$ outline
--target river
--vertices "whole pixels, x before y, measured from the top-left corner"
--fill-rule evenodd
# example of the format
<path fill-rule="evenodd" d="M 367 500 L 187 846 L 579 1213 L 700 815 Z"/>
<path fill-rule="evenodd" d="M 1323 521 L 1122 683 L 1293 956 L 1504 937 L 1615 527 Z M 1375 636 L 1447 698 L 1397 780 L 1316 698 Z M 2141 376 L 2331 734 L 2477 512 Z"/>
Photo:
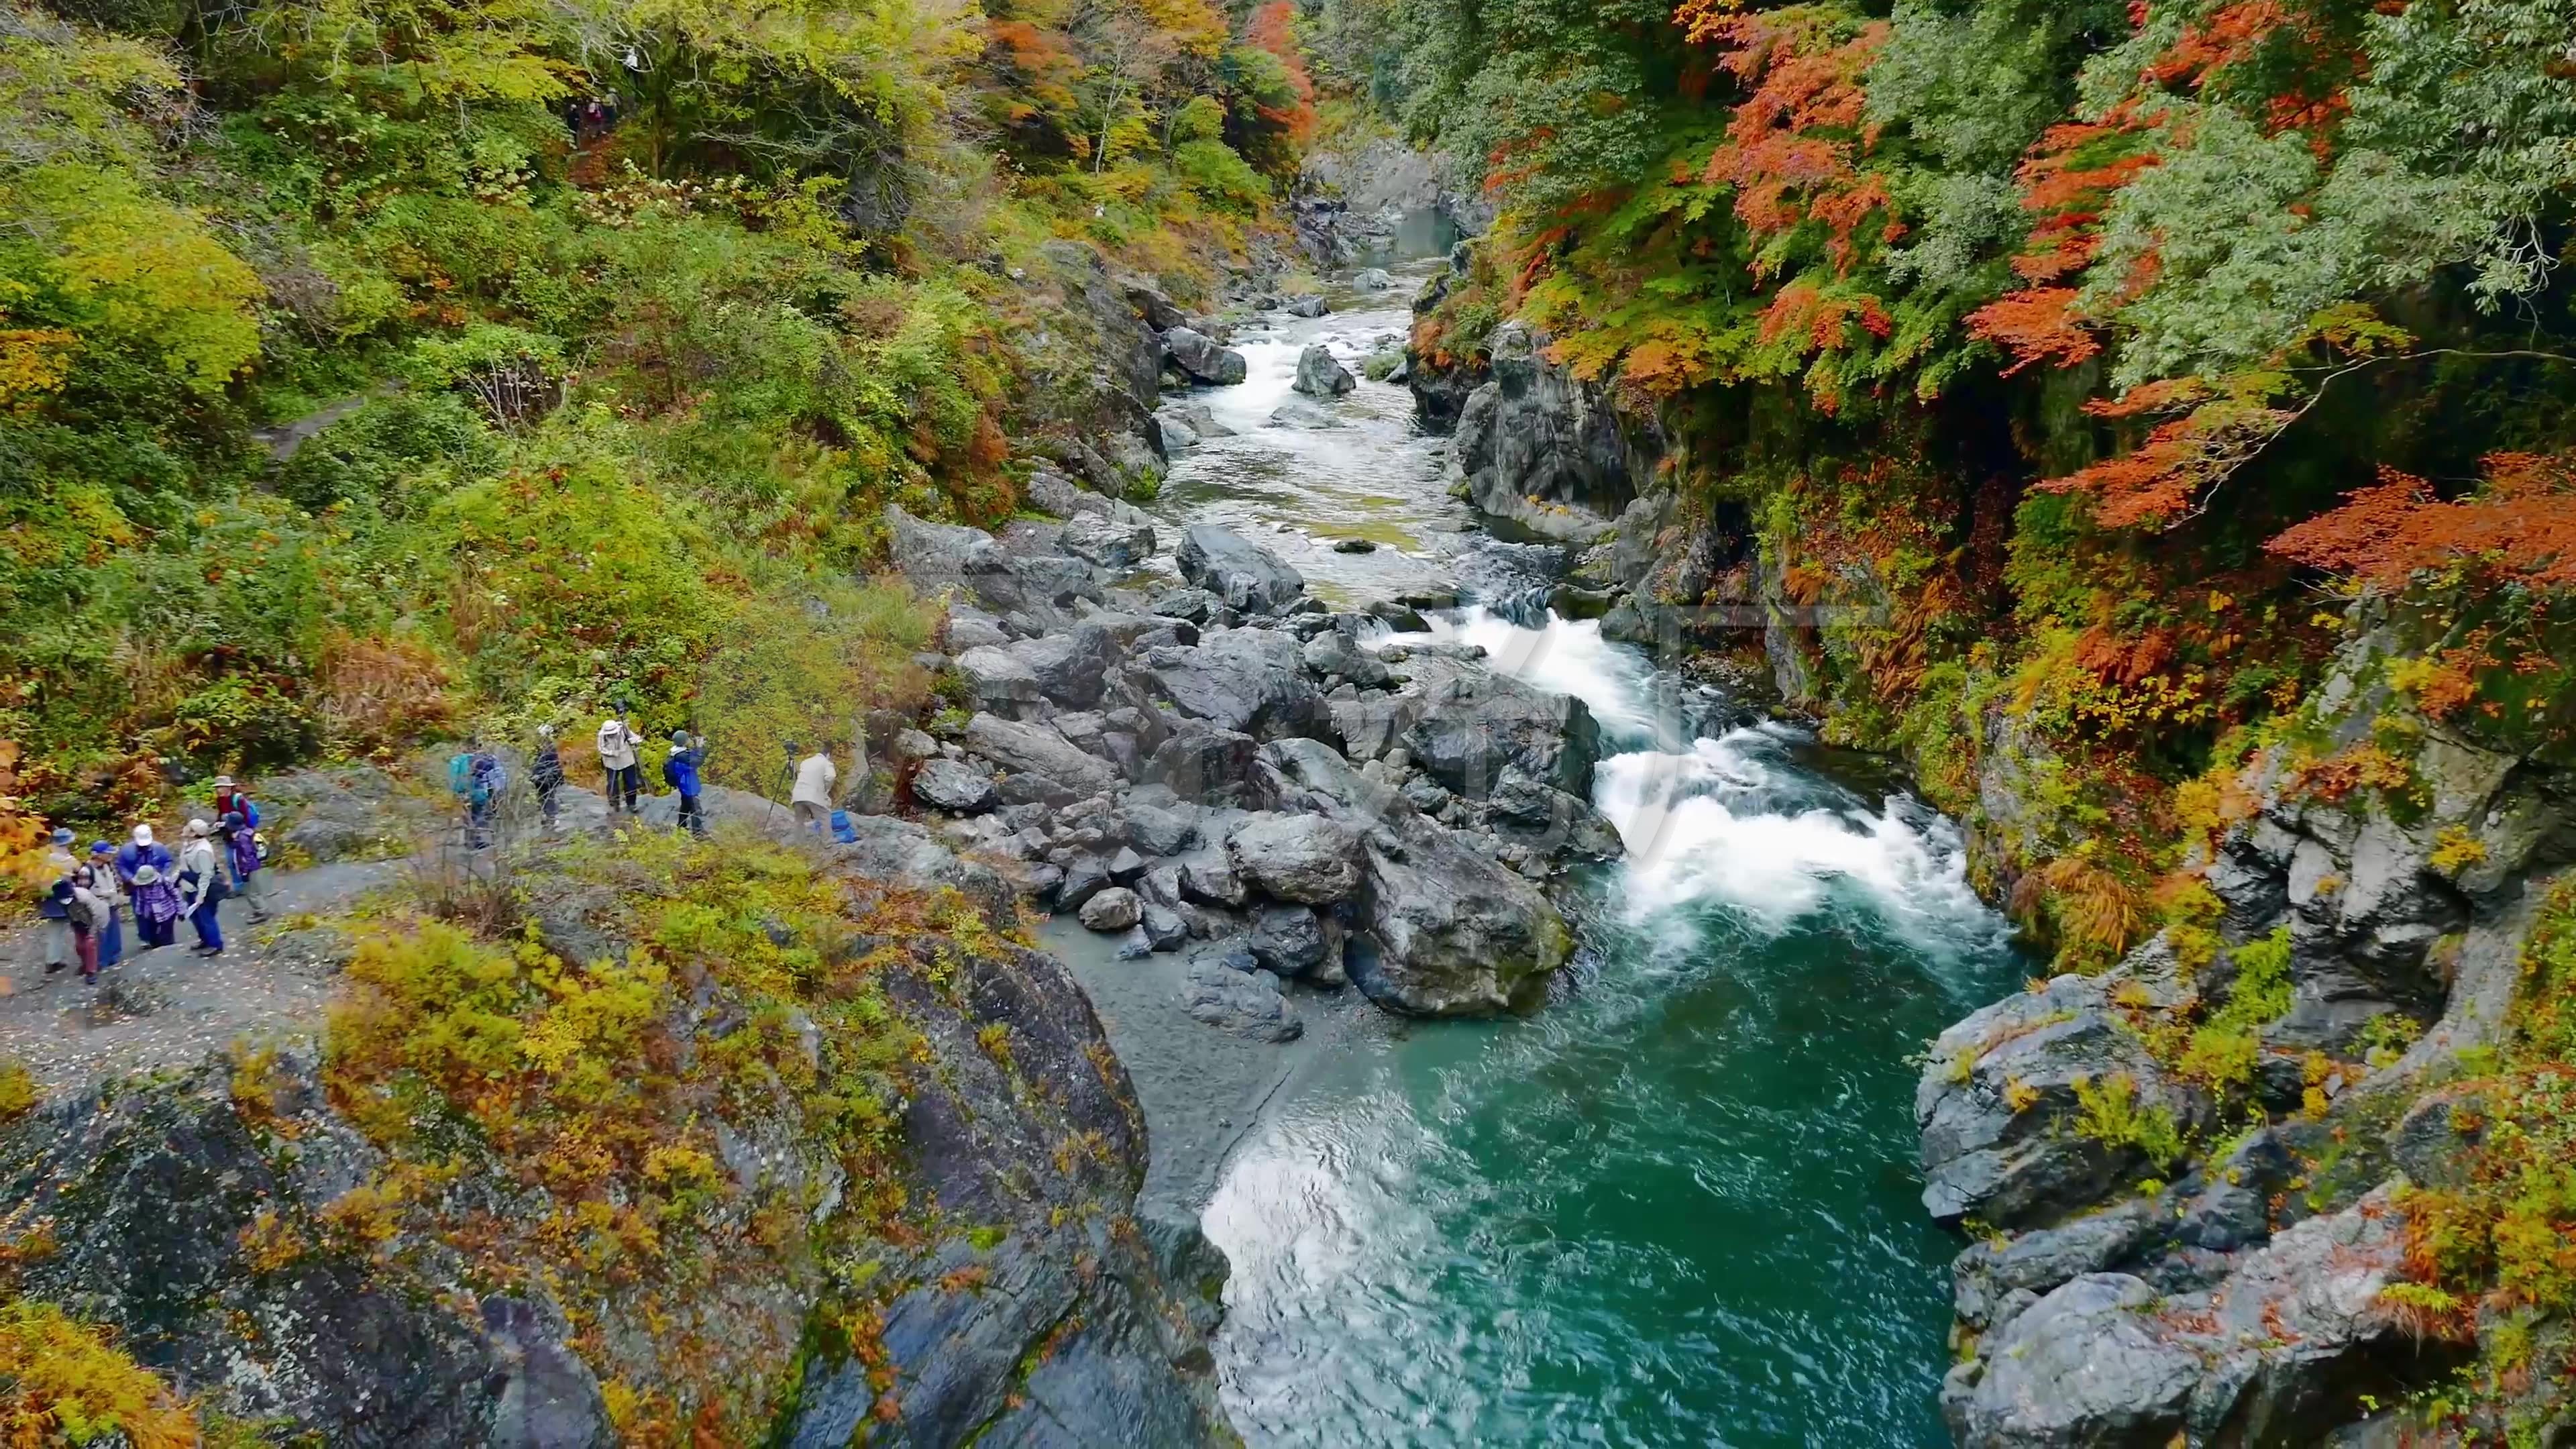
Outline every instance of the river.
<path fill-rule="evenodd" d="M 1966 886 L 1956 830 L 1908 798 L 1846 784 L 1800 731 L 1773 725 L 1691 740 L 1672 728 L 1664 675 L 1590 624 L 1469 610 L 1434 621 L 1435 632 L 1484 644 L 1505 669 L 1586 699 L 1605 727 L 1595 803 L 1622 829 L 1630 858 L 1589 881 L 1584 950 L 1553 1002 L 1530 1019 L 1364 1031 L 1263 1112 L 1225 1159 L 1201 1221 L 1233 1265 L 1218 1353 L 1224 1406 L 1253 1446 L 1646 1444 L 1903 1445 L 1946 1443 L 1933 1403 L 1946 1355 L 1948 1237 L 1927 1223 L 1916 1200 L 1911 1057 L 1948 1022 L 2011 989 L 2023 973 L 1999 921 Z M 1181 456 L 1155 509 L 1170 522 L 1222 521 L 1280 552 L 1337 604 L 1448 584 L 1491 599 L 1547 561 L 1545 551 L 1495 544 L 1440 487 L 1441 442 L 1418 433 L 1404 387 L 1363 382 L 1327 430 L 1271 427 L 1301 347 L 1321 340 L 1353 367 L 1380 337 L 1404 333 L 1416 268 L 1390 293 L 1337 296 L 1342 309 L 1318 320 L 1266 317 L 1235 340 L 1251 367 L 1247 383 L 1193 394 L 1235 432 Z M 1334 551 L 1344 537 L 1379 544 L 1370 554 Z"/>

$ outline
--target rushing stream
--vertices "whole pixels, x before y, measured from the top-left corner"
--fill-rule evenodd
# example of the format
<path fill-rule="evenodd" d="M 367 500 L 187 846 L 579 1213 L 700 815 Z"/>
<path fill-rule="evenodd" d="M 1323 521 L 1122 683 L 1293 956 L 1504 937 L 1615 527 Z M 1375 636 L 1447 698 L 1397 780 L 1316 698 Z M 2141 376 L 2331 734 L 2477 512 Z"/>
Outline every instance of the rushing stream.
<path fill-rule="evenodd" d="M 1827 776 L 1796 731 L 1769 726 L 1691 741 L 1669 727 L 1649 662 L 1586 625 L 1549 619 L 1536 629 L 1472 608 L 1433 627 L 1486 646 L 1501 667 L 1589 702 L 1606 735 L 1595 803 L 1620 826 L 1631 856 L 1592 882 L 1596 906 L 1571 988 L 1529 1021 L 1424 1025 L 1371 1038 L 1273 1111 L 1232 1154 L 1203 1222 L 1234 1265 L 1219 1351 L 1225 1406 L 1253 1445 L 1868 1444 L 1942 1443 L 1933 1397 L 1945 1361 L 1946 1261 L 1957 1245 L 1926 1222 L 1915 1198 L 1910 1055 L 1950 1020 L 2007 990 L 2020 973 L 1997 923 L 1965 886 L 1955 832 L 1907 799 L 1863 795 Z M 1301 346 L 1321 339 L 1352 365 L 1378 336 L 1404 331 L 1408 288 L 1313 321 L 1274 318 L 1240 338 L 1251 380 L 1194 396 L 1240 433 L 1184 455 L 1159 506 L 1171 519 L 1223 521 L 1281 552 L 1326 596 L 1353 601 L 1510 572 L 1528 552 L 1486 541 L 1438 485 L 1439 441 L 1415 434 L 1404 389 L 1371 383 L 1334 405 L 1345 426 L 1305 431 L 1269 427 Z M 1377 541 L 1374 554 L 1333 552 L 1344 536 Z"/>

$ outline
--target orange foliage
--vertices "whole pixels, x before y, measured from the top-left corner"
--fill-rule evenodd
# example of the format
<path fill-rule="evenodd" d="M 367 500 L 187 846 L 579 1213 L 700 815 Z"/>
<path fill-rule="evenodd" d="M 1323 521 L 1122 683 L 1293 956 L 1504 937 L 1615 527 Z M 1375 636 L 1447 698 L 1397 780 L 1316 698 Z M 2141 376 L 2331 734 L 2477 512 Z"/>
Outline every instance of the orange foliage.
<path fill-rule="evenodd" d="M 1315 87 L 1294 34 L 1294 0 L 1272 0 L 1255 12 L 1245 31 L 1246 42 L 1271 53 L 1281 61 L 1297 94 L 1297 104 L 1283 112 L 1261 107 L 1263 118 L 1281 127 L 1292 141 L 1303 143 L 1313 136 L 1319 121 L 1314 105 Z"/>
<path fill-rule="evenodd" d="M 1827 297 L 1811 284 L 1796 282 L 1783 287 L 1761 317 L 1760 338 L 1765 344 L 1793 335 L 1803 335 L 1806 345 L 1818 350 L 1836 350 L 1844 344 L 1849 324 L 1856 321 L 1874 337 L 1886 338 L 1894 325 L 1874 296 Z"/>
<path fill-rule="evenodd" d="M 2383 467 L 2375 484 L 2354 491 L 2339 508 L 2283 532 L 2267 544 L 2272 551 L 2298 562 L 2349 575 L 2367 587 L 2398 589 L 2417 570 L 2464 564 L 2498 577 L 2551 589 L 2576 584 L 2576 456 L 2499 453 L 2486 459 L 2487 481 L 2476 495 L 2456 501 L 2442 502 L 2424 480 Z"/>
<path fill-rule="evenodd" d="M 1704 169 L 1706 180 L 1736 187 L 1735 214 L 1756 233 L 1776 236 L 1814 218 L 1827 226 L 1827 249 L 1838 274 L 1847 274 L 1857 259 L 1856 237 L 1872 217 L 1885 217 L 1877 238 L 1884 243 L 1903 235 L 1884 174 L 1858 171 L 1854 157 L 1876 142 L 1875 128 L 1865 124 L 1866 95 L 1861 80 L 1891 33 L 1887 22 L 1870 23 L 1847 41 L 1835 44 L 1814 12 L 1731 13 L 1725 0 L 1685 0 L 1675 14 L 1691 40 L 1722 47 L 1721 66 L 1753 89 L 1735 109 L 1726 136 Z"/>
<path fill-rule="evenodd" d="M 2000 344 L 2014 353 L 2016 359 L 2002 374 L 2008 377 L 2034 364 L 2048 360 L 2061 367 L 2073 366 L 2099 353 L 2101 345 L 2072 312 L 2079 293 L 2069 287 L 2043 287 L 2010 294 L 1972 312 L 1966 320 L 1971 335 Z"/>
<path fill-rule="evenodd" d="M 2040 485 L 2046 491 L 2089 494 L 2094 500 L 2093 521 L 2107 528 L 2167 527 L 2198 512 L 2210 493 L 2296 419 L 2297 413 L 2246 399 L 2222 398 L 2155 427 L 2137 448 Z M 2174 399 L 2193 395 L 2178 385 L 2167 397 Z"/>

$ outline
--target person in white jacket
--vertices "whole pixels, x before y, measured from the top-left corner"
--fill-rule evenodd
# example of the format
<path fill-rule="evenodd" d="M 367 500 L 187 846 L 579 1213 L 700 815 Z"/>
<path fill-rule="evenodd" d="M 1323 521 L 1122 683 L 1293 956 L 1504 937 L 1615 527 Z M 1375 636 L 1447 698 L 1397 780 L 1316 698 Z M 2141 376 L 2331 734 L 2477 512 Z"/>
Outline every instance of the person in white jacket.
<path fill-rule="evenodd" d="M 604 790 L 608 810 L 613 814 L 621 809 L 631 814 L 637 812 L 642 784 L 639 751 L 645 740 L 629 718 L 612 715 L 601 722 L 596 735 L 596 750 L 606 775 Z"/>
<path fill-rule="evenodd" d="M 833 792 L 837 781 L 837 770 L 826 751 L 820 749 L 800 760 L 797 766 L 790 806 L 797 824 L 818 833 L 824 832 L 832 807 Z"/>

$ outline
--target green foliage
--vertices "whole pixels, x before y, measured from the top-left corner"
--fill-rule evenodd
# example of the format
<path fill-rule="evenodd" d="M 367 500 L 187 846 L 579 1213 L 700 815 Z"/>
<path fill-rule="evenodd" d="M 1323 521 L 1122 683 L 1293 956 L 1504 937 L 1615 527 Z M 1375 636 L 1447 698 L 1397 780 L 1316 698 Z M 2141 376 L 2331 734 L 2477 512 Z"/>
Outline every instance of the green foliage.
<path fill-rule="evenodd" d="M 2172 1113 L 2160 1107 L 2140 1105 L 2136 1080 L 2122 1073 L 2099 1080 L 2079 1079 L 2074 1085 L 2079 1111 L 2073 1127 L 2077 1134 L 2115 1150 L 2137 1150 L 2152 1167 L 2161 1169 L 2181 1161 L 2189 1148 Z"/>

